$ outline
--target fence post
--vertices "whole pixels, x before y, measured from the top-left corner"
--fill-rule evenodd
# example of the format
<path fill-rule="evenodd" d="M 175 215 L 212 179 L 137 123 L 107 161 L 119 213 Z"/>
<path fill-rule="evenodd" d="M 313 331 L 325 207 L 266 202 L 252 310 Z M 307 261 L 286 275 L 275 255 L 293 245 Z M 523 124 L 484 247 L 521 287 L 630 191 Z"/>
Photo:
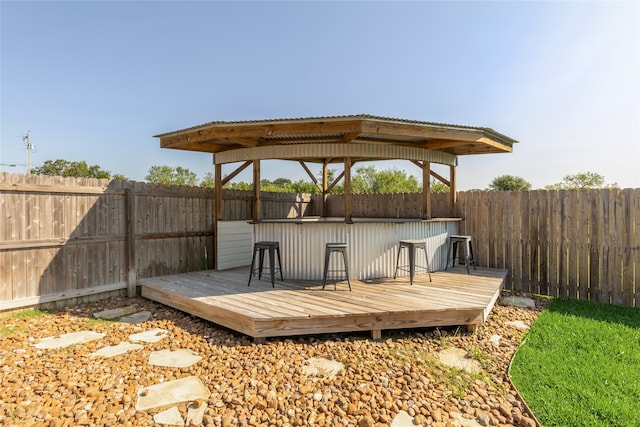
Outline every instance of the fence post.
<path fill-rule="evenodd" d="M 133 190 L 129 186 L 125 190 L 126 227 L 127 257 L 127 295 L 130 299 L 136 296 L 137 271 L 136 258 L 135 217 L 135 195 Z"/>

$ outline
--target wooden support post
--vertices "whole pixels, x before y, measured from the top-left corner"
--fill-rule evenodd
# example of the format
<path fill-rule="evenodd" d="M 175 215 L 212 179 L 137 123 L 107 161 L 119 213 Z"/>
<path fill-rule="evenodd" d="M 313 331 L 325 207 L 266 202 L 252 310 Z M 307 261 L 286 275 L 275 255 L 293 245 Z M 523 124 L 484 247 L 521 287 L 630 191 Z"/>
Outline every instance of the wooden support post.
<path fill-rule="evenodd" d="M 351 158 L 347 157 L 344 160 L 344 189 L 345 193 L 344 196 L 345 222 L 352 222 L 352 204 L 351 181 Z"/>
<path fill-rule="evenodd" d="M 218 254 L 218 222 L 223 219 L 223 201 L 222 194 L 223 190 L 222 175 L 222 164 L 215 164 L 215 181 L 214 185 L 215 197 L 214 204 L 215 202 L 214 211 L 214 245 L 213 249 L 214 253 L 212 255 L 214 260 L 214 264 L 213 268 L 217 270 L 218 264 L 217 256 Z"/>
<path fill-rule="evenodd" d="M 381 340 L 382 338 L 382 334 L 380 329 L 373 329 L 375 330 L 371 330 L 371 336 L 372 340 Z"/>
<path fill-rule="evenodd" d="M 261 181 L 260 172 L 260 160 L 253 160 L 253 202 L 252 217 L 254 221 L 260 221 L 262 217 L 261 213 L 260 192 L 260 179 Z"/>
<path fill-rule="evenodd" d="M 432 216 L 431 211 L 431 197 L 430 182 L 431 178 L 430 167 L 430 162 L 426 161 L 422 164 L 423 194 L 423 212 L 422 219 L 431 219 Z"/>
<path fill-rule="evenodd" d="M 324 160 L 322 167 L 322 217 L 327 217 L 329 213 L 328 204 L 329 187 L 328 178 L 328 162 Z"/>
<path fill-rule="evenodd" d="M 456 215 L 457 194 L 456 183 L 456 165 L 450 165 L 450 213 L 451 217 L 455 217 Z"/>
<path fill-rule="evenodd" d="M 223 188 L 222 179 L 222 164 L 215 164 L 215 181 L 214 185 L 215 195 L 215 204 L 214 219 L 216 222 L 223 219 L 222 215 L 223 211 L 222 206 L 222 186 Z"/>
<path fill-rule="evenodd" d="M 135 233 L 135 192 L 130 188 L 125 188 L 126 230 L 126 240 L 127 244 L 126 248 L 127 276 L 127 295 L 130 299 L 136 296 L 137 274 L 136 240 Z"/>

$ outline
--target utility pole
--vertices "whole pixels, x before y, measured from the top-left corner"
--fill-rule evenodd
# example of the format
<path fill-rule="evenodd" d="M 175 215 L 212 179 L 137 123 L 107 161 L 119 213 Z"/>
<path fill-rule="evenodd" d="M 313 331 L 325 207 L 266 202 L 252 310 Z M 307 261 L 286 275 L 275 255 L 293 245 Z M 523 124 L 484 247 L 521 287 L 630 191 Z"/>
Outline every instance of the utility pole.
<path fill-rule="evenodd" d="M 23 136 L 23 142 L 25 143 L 27 154 L 26 170 L 26 174 L 30 174 L 30 152 L 35 150 L 35 146 L 31 143 L 30 136 L 30 130 L 29 132 L 28 130 L 27 135 Z"/>

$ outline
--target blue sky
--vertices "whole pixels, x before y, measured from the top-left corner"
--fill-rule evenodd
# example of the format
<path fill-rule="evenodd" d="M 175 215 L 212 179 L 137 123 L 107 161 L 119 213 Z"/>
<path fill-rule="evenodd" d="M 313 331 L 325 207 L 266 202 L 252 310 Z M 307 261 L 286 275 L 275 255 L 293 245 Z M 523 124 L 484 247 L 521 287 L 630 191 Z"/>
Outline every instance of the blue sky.
<path fill-rule="evenodd" d="M 490 127 L 519 141 L 511 154 L 459 157 L 459 189 L 486 188 L 494 177 L 508 174 L 522 177 L 538 188 L 561 181 L 568 174 L 592 171 L 623 187 L 640 188 L 640 2 L 282 2 L 44 1 L 0 1 L 0 94 L 0 172 L 24 172 L 24 166 L 10 167 L 6 163 L 27 163 L 23 137 L 29 130 L 36 151 L 30 154 L 32 167 L 57 158 L 100 165 L 103 169 L 141 181 L 152 165 L 184 166 L 201 176 L 213 170 L 210 154 L 161 149 L 154 135 L 211 121 L 364 114 L 465 125 Z M 297 163 L 269 161 L 262 164 L 263 178 L 307 178 Z M 398 168 L 420 178 L 420 171 L 409 162 L 378 162 L 377 169 Z"/>

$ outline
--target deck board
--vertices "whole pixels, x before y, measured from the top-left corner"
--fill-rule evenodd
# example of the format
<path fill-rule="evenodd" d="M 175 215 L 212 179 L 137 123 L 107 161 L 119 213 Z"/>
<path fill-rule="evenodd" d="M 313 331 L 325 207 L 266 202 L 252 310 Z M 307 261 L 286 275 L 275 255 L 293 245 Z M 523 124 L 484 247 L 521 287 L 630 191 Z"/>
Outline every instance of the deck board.
<path fill-rule="evenodd" d="M 151 278 L 139 279 L 143 296 L 258 339 L 269 337 L 344 332 L 371 331 L 374 336 L 382 330 L 388 329 L 466 325 L 471 328 L 485 321 L 499 295 L 507 274 L 505 270 L 479 268 L 468 275 L 463 267 L 432 273 L 432 283 L 426 274 L 416 274 L 413 286 L 406 277 L 351 281 L 352 291 L 348 290 L 346 281 L 328 283 L 323 291 L 321 282 L 315 281 L 276 280 L 274 289 L 267 274 L 260 280 L 254 278 L 248 287 L 248 267 L 222 271 L 211 270 Z"/>

